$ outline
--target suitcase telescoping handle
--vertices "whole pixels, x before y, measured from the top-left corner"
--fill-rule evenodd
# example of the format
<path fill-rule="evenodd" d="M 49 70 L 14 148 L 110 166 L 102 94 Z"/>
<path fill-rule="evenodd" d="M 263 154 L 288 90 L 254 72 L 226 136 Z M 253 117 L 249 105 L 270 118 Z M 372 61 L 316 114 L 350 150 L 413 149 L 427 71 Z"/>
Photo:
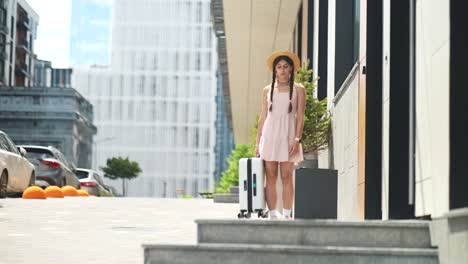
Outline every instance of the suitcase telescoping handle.
<path fill-rule="evenodd" d="M 248 212 L 253 212 L 253 208 L 252 203 L 253 203 L 252 191 L 252 160 L 253 159 L 249 158 L 247 160 L 247 198 Z"/>

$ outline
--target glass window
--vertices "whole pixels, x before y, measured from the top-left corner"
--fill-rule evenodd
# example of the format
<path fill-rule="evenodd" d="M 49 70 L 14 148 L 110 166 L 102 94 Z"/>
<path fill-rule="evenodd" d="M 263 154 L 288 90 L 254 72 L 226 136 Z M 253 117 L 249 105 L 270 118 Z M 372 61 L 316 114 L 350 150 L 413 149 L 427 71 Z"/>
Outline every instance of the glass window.
<path fill-rule="evenodd" d="M 200 137 L 199 133 L 199 129 L 197 126 L 194 130 L 193 139 L 193 147 L 198 148 L 200 147 L 200 143 L 199 141 Z"/>
<path fill-rule="evenodd" d="M 176 122 L 177 120 L 177 104 L 176 102 L 172 102 L 171 104 L 170 115 L 171 113 L 170 120 L 168 121 L 172 122 Z"/>
<path fill-rule="evenodd" d="M 2 133 L 1 135 L 0 133 L 0 147 L 2 150 L 9 151 L 9 148 L 5 138 Z"/>
<path fill-rule="evenodd" d="M 194 22 L 198 23 L 201 23 L 202 21 L 202 4 L 201 2 L 197 2 L 196 5 L 196 21 Z"/>
<path fill-rule="evenodd" d="M 149 112 L 150 110 L 150 117 L 149 115 L 150 121 L 152 121 L 156 120 L 156 102 L 154 101 L 150 101 L 150 105 L 149 108 L 150 106 Z"/>
<path fill-rule="evenodd" d="M 190 70 L 190 53 L 188 52 L 184 52 L 184 57 L 183 70 L 186 71 Z"/>
<path fill-rule="evenodd" d="M 153 55 L 153 63 L 152 67 L 153 65 L 153 70 L 157 70 L 158 68 L 158 55 L 159 54 L 155 53 Z"/>
<path fill-rule="evenodd" d="M 137 93 L 141 96 L 144 96 L 145 80 L 145 76 L 143 75 L 141 76 L 140 76 L 138 85 L 139 91 L 139 93 Z"/>
<path fill-rule="evenodd" d="M 54 158 L 53 154 L 47 149 L 35 148 L 25 148 L 26 152 L 27 152 L 26 157 L 28 160 L 35 159 L 41 159 Z"/>
<path fill-rule="evenodd" d="M 359 48 L 360 20 L 360 7 L 359 0 L 343 1 L 336 1 L 336 24 L 335 41 L 336 45 L 335 68 L 335 94 L 337 94 L 347 77 L 359 58 Z"/>
<path fill-rule="evenodd" d="M 161 91 L 161 95 L 162 97 L 166 97 L 167 95 L 168 83 L 167 76 L 162 76 L 161 79 L 161 88 L 160 86 Z"/>
<path fill-rule="evenodd" d="M 157 83 L 156 76 L 152 76 L 151 78 L 150 87 L 150 95 L 151 97 L 155 97 L 157 95 L 156 91 L 156 87 Z"/>
<path fill-rule="evenodd" d="M 124 79 L 123 74 L 120 74 L 118 82 L 119 85 L 118 85 L 120 92 L 119 90 L 118 96 L 123 96 L 124 84 Z"/>
<path fill-rule="evenodd" d="M 2 135 L 5 137 L 5 141 L 9 152 L 17 154 L 20 154 L 16 147 L 16 146 L 13 142 L 9 137 L 9 136 L 5 134 L 6 135 Z"/>
<path fill-rule="evenodd" d="M 146 57 L 148 57 L 144 55 L 146 54 L 141 53 L 141 56 L 139 61 L 136 62 L 139 64 L 139 68 L 142 70 L 145 70 L 146 66 L 145 68 L 146 64 Z"/>
<path fill-rule="evenodd" d="M 360 0 L 354 0 L 354 21 L 353 40 L 353 48 L 354 46 L 353 53 L 353 61 L 357 62 L 359 59 L 359 51 L 360 31 Z"/>
<path fill-rule="evenodd" d="M 128 104 L 128 117 L 127 115 L 128 120 L 132 120 L 134 116 L 134 108 L 133 101 L 130 101 Z"/>
<path fill-rule="evenodd" d="M 201 48 L 202 46 L 202 28 L 200 26 L 196 26 L 195 29 L 195 47 L 197 48 Z"/>
<path fill-rule="evenodd" d="M 107 118 L 110 120 L 112 119 L 112 100 L 107 100 L 108 108 Z"/>
<path fill-rule="evenodd" d="M 200 71 L 201 69 L 201 56 L 200 52 L 196 52 L 195 55 L 195 69 L 196 71 Z"/>
<path fill-rule="evenodd" d="M 209 71 L 211 68 L 211 52 L 206 52 L 205 55 L 205 57 L 204 70 Z"/>
<path fill-rule="evenodd" d="M 84 179 L 88 178 L 89 174 L 87 171 L 77 170 L 76 172 L 75 170 L 75 175 L 76 175 L 78 179 Z"/>
<path fill-rule="evenodd" d="M 183 102 L 181 105 L 182 117 L 182 122 L 184 123 L 188 122 L 189 111 L 188 107 L 189 107 L 187 102 Z"/>

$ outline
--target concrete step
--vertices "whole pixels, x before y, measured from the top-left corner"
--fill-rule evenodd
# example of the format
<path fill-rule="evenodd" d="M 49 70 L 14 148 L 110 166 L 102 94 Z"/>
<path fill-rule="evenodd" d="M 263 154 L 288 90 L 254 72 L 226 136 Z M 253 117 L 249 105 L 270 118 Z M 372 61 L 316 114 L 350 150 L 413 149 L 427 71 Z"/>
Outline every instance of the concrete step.
<path fill-rule="evenodd" d="M 226 193 L 228 194 L 214 194 L 213 198 L 215 203 L 239 203 L 239 195 L 237 194 L 232 194 Z"/>
<path fill-rule="evenodd" d="M 347 222 L 332 220 L 306 220 L 284 221 L 258 220 L 197 220 L 198 228 L 198 243 L 222 243 L 245 244 L 298 245 L 323 246 L 338 246 L 400 248 L 431 248 L 429 226 L 428 221 L 369 221 Z"/>
<path fill-rule="evenodd" d="M 289 246 L 285 245 L 252 245 L 230 244 L 200 244 L 198 245 L 143 245 L 144 251 L 145 264 L 217 264 L 221 263 L 226 264 L 242 263 L 269 264 L 275 263 L 282 264 L 286 263 L 331 264 L 425 264 L 438 264 L 437 251 L 433 249 L 373 248 L 344 247 Z"/>
<path fill-rule="evenodd" d="M 239 187 L 237 186 L 233 186 L 231 187 L 230 188 L 230 192 L 231 194 L 235 194 L 238 195 L 239 193 Z"/>

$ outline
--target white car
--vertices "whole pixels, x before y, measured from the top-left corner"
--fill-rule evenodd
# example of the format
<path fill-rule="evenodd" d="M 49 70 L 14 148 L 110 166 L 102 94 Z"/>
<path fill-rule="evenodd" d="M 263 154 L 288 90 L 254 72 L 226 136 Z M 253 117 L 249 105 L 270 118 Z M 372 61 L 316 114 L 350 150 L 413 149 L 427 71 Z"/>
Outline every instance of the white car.
<path fill-rule="evenodd" d="M 82 190 L 86 190 L 90 195 L 101 196 L 112 196 L 110 192 L 107 188 L 98 172 L 93 170 L 81 168 L 78 168 L 74 171 L 75 173 L 79 179 L 81 187 Z"/>
<path fill-rule="evenodd" d="M 0 131 L 0 198 L 5 198 L 8 193 L 22 193 L 26 188 L 35 184 L 35 172 L 34 165 L 32 164 L 25 158 L 26 152 L 23 148 L 17 148 L 16 146 L 6 133 Z"/>

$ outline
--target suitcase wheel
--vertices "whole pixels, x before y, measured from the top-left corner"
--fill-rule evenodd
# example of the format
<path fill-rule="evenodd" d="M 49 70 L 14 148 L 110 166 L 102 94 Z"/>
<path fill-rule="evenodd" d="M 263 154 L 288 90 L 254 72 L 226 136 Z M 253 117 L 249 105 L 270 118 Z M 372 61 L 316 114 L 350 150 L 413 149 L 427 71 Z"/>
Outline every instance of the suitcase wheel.
<path fill-rule="evenodd" d="M 245 218 L 249 219 L 247 218 L 251 218 L 251 213 L 249 212 L 246 213 L 244 210 L 242 213 L 242 210 L 239 214 L 238 212 L 238 215 L 237 215 L 239 219 Z"/>
<path fill-rule="evenodd" d="M 258 218 L 267 218 L 268 216 L 268 212 L 260 211 L 258 213 Z"/>

